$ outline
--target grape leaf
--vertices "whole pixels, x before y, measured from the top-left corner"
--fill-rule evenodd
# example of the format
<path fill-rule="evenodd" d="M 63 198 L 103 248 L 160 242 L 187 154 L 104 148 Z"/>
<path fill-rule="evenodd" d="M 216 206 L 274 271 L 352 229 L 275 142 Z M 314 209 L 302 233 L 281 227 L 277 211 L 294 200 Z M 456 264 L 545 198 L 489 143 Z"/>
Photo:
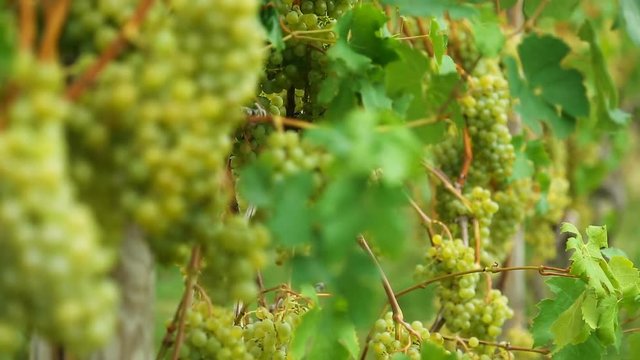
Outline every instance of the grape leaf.
<path fill-rule="evenodd" d="M 556 344 L 558 349 L 563 347 L 568 344 L 578 344 L 583 342 L 588 338 L 591 331 L 583 318 L 583 310 L 582 310 L 586 296 L 586 292 L 583 292 L 569 308 L 563 312 L 551 326 L 551 331 L 554 336 L 554 344 Z"/>
<path fill-rule="evenodd" d="M 534 346 L 545 346 L 553 340 L 554 336 L 550 329 L 552 325 L 564 311 L 568 309 L 584 291 L 586 284 L 579 279 L 558 277 L 547 280 L 546 283 L 553 295 L 553 298 L 545 299 L 537 304 L 539 311 L 537 315 L 533 320 L 531 330 L 534 340 Z"/>
<path fill-rule="evenodd" d="M 447 12 L 454 19 L 471 17 L 477 14 L 477 10 L 469 4 L 465 4 L 459 1 L 443 0 L 417 1 L 412 0 L 381 0 L 384 4 L 398 7 L 401 15 L 412 16 L 430 17 L 428 16 L 441 17 Z"/>
<path fill-rule="evenodd" d="M 633 301 L 636 296 L 640 295 L 640 272 L 635 268 L 630 260 L 622 256 L 615 255 L 610 258 L 609 265 L 611 270 L 621 287 L 623 298 L 628 301 Z"/>
<path fill-rule="evenodd" d="M 446 53 L 447 45 L 447 38 L 445 32 L 441 31 L 439 22 L 435 18 L 431 18 L 429 37 L 431 41 L 433 49 L 435 60 L 439 66 L 442 62 L 443 57 Z"/>
<path fill-rule="evenodd" d="M 312 238 L 312 212 L 308 204 L 308 200 L 311 196 L 314 189 L 312 176 L 307 171 L 293 176 L 287 177 L 277 184 L 272 191 L 274 201 L 277 206 L 274 206 L 267 222 L 269 229 L 278 243 L 287 246 L 292 246 L 309 242 Z"/>
<path fill-rule="evenodd" d="M 624 22 L 626 30 L 628 34 L 631 39 L 636 45 L 640 45 L 640 0 L 620 0 L 620 7 L 621 17 Z"/>
<path fill-rule="evenodd" d="M 282 34 L 282 30 L 279 21 L 279 15 L 277 9 L 273 6 L 264 6 L 272 0 L 263 0 L 263 5 L 260 12 L 260 19 L 263 26 L 266 32 L 267 39 L 271 45 L 275 50 L 279 51 L 283 50 L 285 46 Z"/>
<path fill-rule="evenodd" d="M 576 345 L 567 345 L 558 352 L 553 354 L 553 360 L 574 360 L 578 359 L 583 360 L 601 360 L 603 357 L 604 347 L 600 343 L 594 333 L 585 341 Z"/>
<path fill-rule="evenodd" d="M 549 35 L 540 36 L 533 34 L 526 37 L 517 49 L 521 61 L 525 79 L 520 77 L 515 59 L 511 58 L 506 59 L 511 92 L 513 96 L 520 99 L 515 108 L 521 115 L 525 123 L 537 133 L 541 131 L 540 121 L 547 122 L 558 137 L 565 137 L 575 128 L 575 118 L 589 115 L 589 105 L 582 76 L 576 69 L 564 69 L 560 63 L 568 55 L 569 47 L 561 40 Z"/>
<path fill-rule="evenodd" d="M 490 57 L 496 56 L 501 50 L 505 41 L 505 37 L 500 26 L 500 20 L 493 8 L 493 4 L 486 4 L 486 6 L 481 7 L 480 16 L 472 22 L 473 28 L 474 36 L 478 50 L 483 56 Z"/>
<path fill-rule="evenodd" d="M 539 16 L 542 17 L 549 17 L 557 19 L 565 19 L 570 17 L 581 0 L 567 0 L 557 1 L 535 0 L 528 0 L 524 2 L 524 11 L 527 17 L 531 17 L 542 1 L 546 1 L 543 9 Z"/>
<path fill-rule="evenodd" d="M 616 87 L 608 70 L 604 56 L 599 44 L 595 31 L 591 22 L 586 20 L 580 28 L 579 35 L 582 40 L 588 42 L 590 47 L 591 70 L 594 83 L 595 97 L 594 102 L 596 110 L 592 117 L 595 119 L 596 125 L 600 125 L 606 128 L 614 128 L 621 125 L 625 125 L 629 120 L 630 116 L 623 111 L 617 108 L 618 102 L 618 96 Z"/>
<path fill-rule="evenodd" d="M 598 325 L 596 333 L 602 344 L 607 345 L 615 344 L 618 348 L 621 336 L 618 336 L 619 329 L 618 314 L 619 310 L 618 299 L 615 295 L 610 295 L 598 301 L 598 309 L 599 315 Z"/>
<path fill-rule="evenodd" d="M 15 49 L 15 40 L 16 36 L 15 31 L 16 27 L 13 19 L 9 11 L 5 8 L 0 11 L 0 82 L 5 80 L 10 74 L 11 65 Z"/>
<path fill-rule="evenodd" d="M 570 258 L 572 262 L 571 267 L 571 273 L 584 279 L 595 292 L 597 297 L 602 297 L 615 291 L 620 287 L 607 263 L 600 251 L 601 248 L 606 248 L 608 244 L 607 239 L 606 227 L 591 226 L 587 227 L 588 242 L 585 244 L 579 231 L 572 225 L 568 223 L 563 223 L 561 227 L 561 232 L 573 234 L 573 236 L 567 240 L 566 249 L 574 251 Z"/>

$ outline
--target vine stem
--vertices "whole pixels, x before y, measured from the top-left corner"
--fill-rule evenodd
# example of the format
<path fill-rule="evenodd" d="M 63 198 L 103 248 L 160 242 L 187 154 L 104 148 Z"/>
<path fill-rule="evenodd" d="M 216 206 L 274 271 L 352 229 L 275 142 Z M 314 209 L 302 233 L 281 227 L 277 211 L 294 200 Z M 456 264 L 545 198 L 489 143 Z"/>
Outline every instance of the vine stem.
<path fill-rule="evenodd" d="M 185 324 L 187 311 L 191 305 L 193 297 L 193 289 L 197 278 L 197 274 L 200 266 L 201 254 L 201 249 L 199 245 L 195 245 L 192 250 L 187 271 L 187 276 L 185 282 L 185 287 L 180 306 L 180 312 L 178 320 L 178 327 L 172 355 L 172 360 L 178 360 L 180 352 L 180 349 L 184 340 Z"/>
<path fill-rule="evenodd" d="M 77 100 L 109 63 L 117 57 L 127 44 L 129 35 L 134 33 L 140 26 L 154 3 L 154 0 L 140 0 L 140 1 L 133 15 L 125 24 L 120 31 L 118 35 L 101 54 L 94 64 L 90 67 L 68 87 L 66 96 L 71 100 Z"/>
<path fill-rule="evenodd" d="M 357 240 L 362 249 L 365 250 L 372 259 L 381 277 L 384 290 L 393 313 L 393 318 L 396 323 L 406 328 L 411 334 L 421 340 L 421 337 L 409 324 L 404 321 L 402 310 L 393 291 L 392 287 L 382 267 L 366 240 L 362 235 L 359 235 Z M 398 336 L 398 332 L 396 332 L 396 336 Z"/>
<path fill-rule="evenodd" d="M 36 35 L 36 21 L 35 0 L 19 0 L 19 16 L 20 20 L 19 35 L 19 42 L 21 50 L 29 52 L 32 51 Z"/>
<path fill-rule="evenodd" d="M 479 340 L 478 342 L 483 345 L 493 346 L 503 348 L 509 351 L 532 352 L 547 355 L 550 353 L 550 350 L 543 348 L 530 348 L 510 345 L 508 342 L 494 342 L 483 340 Z M 470 339 L 457 336 L 452 336 L 442 335 L 442 338 L 448 341 L 469 343 Z"/>
<path fill-rule="evenodd" d="M 541 0 L 541 1 L 533 12 L 532 16 L 528 19 L 518 28 L 511 34 L 507 35 L 507 39 L 509 39 L 534 26 L 535 23 L 542 13 L 546 7 L 550 2 L 550 0 Z"/>
<path fill-rule="evenodd" d="M 575 278 L 576 276 L 569 274 L 569 269 L 563 269 L 553 268 L 542 265 L 537 266 L 533 265 L 527 266 L 501 267 L 487 267 L 469 270 L 461 272 L 446 274 L 438 276 L 417 284 L 395 293 L 395 297 L 396 299 L 418 289 L 424 288 L 430 284 L 440 281 L 476 273 L 498 273 L 512 271 L 536 271 L 543 276 L 551 276 L 570 277 Z"/>
<path fill-rule="evenodd" d="M 464 197 L 458 189 L 454 186 L 449 178 L 440 170 L 426 163 L 423 163 L 423 166 L 430 172 L 434 175 L 442 182 L 445 187 L 449 191 L 460 200 L 467 210 L 471 210 L 470 202 Z"/>
<path fill-rule="evenodd" d="M 418 17 L 415 17 L 416 22 L 419 32 L 422 37 L 423 45 L 429 57 L 434 57 L 434 51 L 432 43 L 428 34 L 426 30 L 426 28 L 422 18 Z"/>
<path fill-rule="evenodd" d="M 58 41 L 64 24 L 66 20 L 70 3 L 70 0 L 56 0 L 53 3 L 48 5 L 46 11 L 46 24 L 41 42 L 39 57 L 44 60 L 55 60 L 58 55 Z"/>
<path fill-rule="evenodd" d="M 420 217 L 423 223 L 426 227 L 430 237 L 433 237 L 433 231 L 431 228 L 431 224 L 435 224 L 440 226 L 446 234 L 449 240 L 453 240 L 452 234 L 447 226 L 443 222 L 430 218 L 411 197 L 407 195 L 409 201 L 411 205 Z"/>
<path fill-rule="evenodd" d="M 624 335 L 625 334 L 634 333 L 640 332 L 640 327 L 635 327 L 637 328 L 630 328 L 623 330 Z"/>
<path fill-rule="evenodd" d="M 260 115 L 250 116 L 246 119 L 250 122 L 263 122 L 272 123 L 275 125 L 279 124 L 302 129 L 307 129 L 318 128 L 318 125 L 305 121 L 292 118 L 272 115 L 268 115 L 264 116 Z"/>

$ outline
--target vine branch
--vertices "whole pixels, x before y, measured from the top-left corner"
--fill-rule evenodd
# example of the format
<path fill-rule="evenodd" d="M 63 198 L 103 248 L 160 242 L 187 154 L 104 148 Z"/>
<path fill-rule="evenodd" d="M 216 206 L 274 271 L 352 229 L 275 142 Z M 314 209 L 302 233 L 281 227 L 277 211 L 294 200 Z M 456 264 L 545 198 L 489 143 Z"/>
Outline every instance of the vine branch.
<path fill-rule="evenodd" d="M 53 60 L 57 58 L 58 54 L 58 42 L 62 29 L 67 17 L 70 0 L 57 0 L 47 6 L 46 13 L 46 24 L 41 42 L 39 57 L 44 60 Z"/>
<path fill-rule="evenodd" d="M 475 269 L 459 272 L 446 274 L 438 276 L 417 284 L 395 293 L 395 297 L 398 298 L 418 289 L 424 288 L 430 284 L 444 280 L 476 273 L 498 273 L 512 271 L 537 271 L 542 276 L 549 276 L 570 277 L 575 278 L 576 276 L 569 274 L 569 269 L 563 269 L 550 267 L 543 265 L 536 266 L 532 265 L 528 266 L 500 267 L 487 267 Z"/>
<path fill-rule="evenodd" d="M 19 17 L 20 21 L 19 30 L 19 39 L 20 49 L 28 52 L 32 51 L 36 35 L 36 21 L 35 0 L 19 0 Z"/>
<path fill-rule="evenodd" d="M 141 25 L 150 9 L 154 3 L 154 0 L 140 0 L 139 4 L 131 18 L 125 24 L 120 31 L 118 35 L 101 54 L 94 64 L 90 67 L 73 82 L 67 89 L 67 97 L 71 100 L 77 100 L 110 62 L 116 58 L 125 47 L 128 41 L 128 36 L 136 31 Z"/>

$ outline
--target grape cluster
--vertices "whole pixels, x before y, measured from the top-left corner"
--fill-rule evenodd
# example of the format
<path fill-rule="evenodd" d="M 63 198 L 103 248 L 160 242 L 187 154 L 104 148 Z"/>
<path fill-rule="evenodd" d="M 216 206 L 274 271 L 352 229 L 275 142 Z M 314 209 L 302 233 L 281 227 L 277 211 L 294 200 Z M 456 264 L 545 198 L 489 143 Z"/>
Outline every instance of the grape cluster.
<path fill-rule="evenodd" d="M 179 360 L 205 360 L 209 359 L 226 360 L 254 360 L 253 356 L 248 352 L 243 340 L 243 328 L 234 324 L 235 317 L 231 310 L 211 305 L 202 300 L 197 300 L 186 313 L 185 330 L 185 340 L 180 349 Z M 166 353 L 171 354 L 172 350 Z"/>
<path fill-rule="evenodd" d="M 433 246 L 429 248 L 425 257 L 425 264 L 417 265 L 415 273 L 417 279 L 422 280 L 441 275 L 466 271 L 476 269 L 474 250 L 466 245 L 459 239 L 453 240 L 444 239 L 439 235 L 434 235 L 432 239 Z M 439 282 L 437 292 L 443 311 L 443 317 L 447 322 L 449 329 L 455 332 L 471 328 L 470 313 L 467 304 L 476 296 L 476 289 L 479 279 L 479 274 L 474 273 L 466 275 L 445 279 Z"/>
<path fill-rule="evenodd" d="M 507 331 L 506 336 L 510 344 L 526 348 L 533 348 L 534 342 L 533 336 L 529 331 L 524 328 L 520 327 L 512 327 Z M 521 352 L 518 354 L 518 358 L 524 360 L 537 360 L 542 359 L 542 355 L 536 353 L 530 352 Z"/>
<path fill-rule="evenodd" d="M 524 178 L 511 183 L 505 188 L 495 193 L 493 198 L 499 207 L 499 211 L 494 216 L 491 223 L 491 242 L 488 246 L 487 251 L 492 254 L 496 260 L 503 259 L 511 251 L 512 238 L 515 234 L 527 215 L 527 210 L 531 208 L 532 190 L 532 182 L 530 178 Z"/>
<path fill-rule="evenodd" d="M 501 334 L 503 325 L 505 321 L 513 317 L 513 310 L 508 307 L 508 300 L 498 289 L 492 289 L 486 296 L 472 299 L 467 305 L 470 316 L 470 328 L 460 332 L 464 335 L 470 335 L 477 336 L 483 339 L 495 339 Z"/>
<path fill-rule="evenodd" d="M 74 1 L 70 3 L 69 16 L 73 20 L 66 23 L 62 44 L 66 51 L 64 55 L 72 54 L 72 50 L 85 54 L 99 52 L 105 49 L 117 36 L 124 23 L 133 15 L 137 2 L 126 0 L 86 0 L 84 1 Z"/>
<path fill-rule="evenodd" d="M 476 75 L 468 78 L 468 93 L 458 101 L 467 120 L 473 148 L 473 160 L 469 173 L 469 182 L 478 185 L 485 185 L 491 182 L 500 184 L 506 182 L 511 175 L 515 158 L 515 154 L 511 139 L 511 135 L 507 126 L 508 114 L 510 107 L 510 96 L 507 82 L 497 63 L 489 60 L 482 61 L 476 70 Z"/>
<path fill-rule="evenodd" d="M 238 215 L 229 217 L 218 224 L 211 225 L 210 219 L 202 218 L 203 222 L 196 227 L 203 232 L 202 237 L 209 240 L 204 250 L 205 263 L 200 278 L 203 285 L 214 294 L 219 302 L 224 302 L 230 299 L 248 301 L 255 299 L 258 289 L 254 281 L 256 271 L 260 270 L 266 263 L 265 249 L 270 240 L 268 230 L 260 225 L 253 225 L 245 218 Z"/>
<path fill-rule="evenodd" d="M 296 174 L 302 171 L 312 172 L 316 186 L 322 184 L 322 172 L 331 164 L 332 160 L 331 155 L 322 151 L 312 144 L 300 138 L 300 133 L 293 131 L 286 131 L 284 132 L 274 132 L 270 134 L 267 140 L 267 145 L 259 157 L 269 168 L 273 170 L 274 181 L 280 181 L 286 177 Z"/>
<path fill-rule="evenodd" d="M 478 59 L 480 54 L 475 42 L 475 36 L 471 29 L 471 26 L 468 22 L 464 21 L 462 22 L 458 22 L 451 40 L 453 47 L 456 51 L 456 55 L 460 63 L 465 70 L 470 70 Z"/>
<path fill-rule="evenodd" d="M 55 342 L 65 346 L 72 352 L 83 353 L 102 345 L 109 339 L 115 326 L 115 309 L 118 295 L 115 287 L 107 278 L 112 262 L 112 254 L 100 244 L 99 232 L 92 212 L 77 199 L 74 187 L 68 175 L 68 163 L 64 127 L 71 105 L 60 95 L 64 85 L 63 72 L 57 64 L 36 62 L 32 55 L 23 53 L 16 56 L 11 74 L 21 91 L 7 110 L 6 126 L 0 134 L 0 239 L 3 245 L 0 254 L 0 343 L 10 343 L 1 350 L 15 348 L 20 330 L 27 326 Z"/>
<path fill-rule="evenodd" d="M 287 107 L 299 107 L 298 111 L 303 112 L 308 119 L 319 116 L 324 110 L 318 106 L 316 99 L 321 81 L 325 78 L 328 60 L 326 52 L 330 45 L 335 42 L 335 35 L 331 30 L 332 26 L 336 23 L 336 19 L 352 7 L 355 1 L 351 0 L 306 0 L 299 2 L 287 0 L 279 3 L 278 9 L 289 31 L 296 32 L 310 32 L 295 36 L 287 42 L 284 50 L 272 50 L 268 58 L 266 69 L 266 76 L 262 83 L 262 91 L 267 94 L 295 92 L 296 101 L 303 100 L 301 106 L 287 103 Z"/>
<path fill-rule="evenodd" d="M 394 321 L 392 312 L 387 312 L 384 317 L 379 319 L 375 322 L 369 346 L 377 360 L 389 360 L 395 353 L 399 353 L 408 347 L 405 354 L 410 360 L 417 360 L 421 359 L 421 342 L 430 340 L 440 334 L 430 334 L 429 330 L 419 321 L 415 321 L 410 324 L 411 328 L 420 335 L 420 339 L 413 338 L 410 332 L 402 326 L 397 327 Z M 400 334 L 396 333 L 396 328 L 400 328 Z M 441 335 L 438 339 L 442 340 Z"/>
<path fill-rule="evenodd" d="M 125 210 L 122 216 L 143 227 L 160 261 L 168 262 L 185 253 L 185 248 L 196 241 L 208 246 L 212 244 L 210 226 L 226 209 L 231 199 L 226 161 L 233 145 L 231 135 L 242 119 L 241 107 L 254 95 L 262 68 L 263 30 L 256 15 L 260 4 L 255 0 L 219 1 L 215 0 L 190 1 L 156 2 L 135 39 L 135 45 L 142 51 L 129 53 L 120 60 L 110 63 L 98 80 L 97 88 L 89 90 L 80 101 L 81 107 L 74 115 L 69 130 L 73 150 L 76 176 L 88 197 L 106 199 L 95 206 L 103 209 L 114 197 Z"/>
<path fill-rule="evenodd" d="M 249 352 L 253 355 L 256 360 L 281 360 L 290 359 L 288 352 L 289 345 L 292 339 L 293 332 L 302 320 L 301 316 L 309 310 L 308 306 L 292 296 L 286 296 L 277 306 L 274 310 L 270 311 L 264 307 L 258 307 L 254 313 L 254 319 L 244 326 L 244 335 L 245 343 Z"/>

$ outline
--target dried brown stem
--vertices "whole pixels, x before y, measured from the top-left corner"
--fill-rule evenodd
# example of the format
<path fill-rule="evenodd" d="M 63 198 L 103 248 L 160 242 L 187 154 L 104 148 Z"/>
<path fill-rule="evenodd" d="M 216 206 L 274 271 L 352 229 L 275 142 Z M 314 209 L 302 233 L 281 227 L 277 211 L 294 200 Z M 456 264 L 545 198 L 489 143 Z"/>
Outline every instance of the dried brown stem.
<path fill-rule="evenodd" d="M 21 50 L 29 52 L 33 50 L 36 34 L 36 19 L 35 0 L 19 0 L 19 18 L 20 22 L 19 31 L 19 44 Z"/>
<path fill-rule="evenodd" d="M 418 339 L 422 338 L 409 324 L 404 321 L 403 314 L 400 306 L 394 293 L 390 283 L 383 269 L 369 245 L 364 237 L 360 235 L 357 240 L 362 249 L 366 251 L 371 258 L 375 265 L 381 277 L 384 290 L 393 313 L 393 318 L 396 323 L 406 328 L 409 333 Z"/>
<path fill-rule="evenodd" d="M 201 254 L 201 250 L 199 245 L 195 245 L 192 249 L 186 276 L 185 287 L 181 303 L 181 309 L 178 321 L 176 338 L 172 354 L 172 360 L 179 360 L 180 350 L 184 340 L 187 310 L 190 308 L 193 297 L 193 290 L 197 277 L 200 266 Z"/>
<path fill-rule="evenodd" d="M 113 60 L 117 57 L 127 44 L 127 39 L 128 35 L 134 33 L 141 25 L 150 9 L 154 3 L 154 0 L 141 0 L 132 17 L 127 21 L 114 41 L 104 50 L 95 63 L 76 79 L 67 89 L 67 97 L 71 100 L 77 100 L 87 88 L 93 83 L 104 68 Z"/>
<path fill-rule="evenodd" d="M 483 340 L 479 340 L 479 343 L 483 345 L 493 346 L 503 348 L 509 351 L 531 352 L 546 355 L 550 353 L 550 350 L 543 348 L 530 348 L 510 345 L 510 343 L 506 342 L 494 342 Z M 442 335 L 443 339 L 448 341 L 459 342 L 461 341 L 468 344 L 470 339 L 457 336 L 452 336 Z"/>
<path fill-rule="evenodd" d="M 434 57 L 434 49 L 424 23 L 423 19 L 419 17 L 415 17 L 416 23 L 419 30 L 420 35 L 422 35 L 423 47 L 424 45 L 425 50 L 430 57 Z"/>
<path fill-rule="evenodd" d="M 62 29 L 67 17 L 70 1 L 68 0 L 55 0 L 46 7 L 46 24 L 41 42 L 39 56 L 42 60 L 49 61 L 55 60 L 58 56 L 58 42 Z"/>
<path fill-rule="evenodd" d="M 423 163 L 423 166 L 430 172 L 434 175 L 442 182 L 446 189 L 450 191 L 453 195 L 457 197 L 468 210 L 470 210 L 470 203 L 453 184 L 451 180 L 440 170 L 426 163 Z"/>
<path fill-rule="evenodd" d="M 509 271 L 536 271 L 543 276 L 576 277 L 576 276 L 569 274 L 569 269 L 565 269 L 561 272 L 555 271 L 551 271 L 548 266 L 541 265 L 539 266 L 528 266 L 502 267 L 487 267 L 469 270 L 461 272 L 446 274 L 438 276 L 414 285 L 396 293 L 395 294 L 396 299 L 418 289 L 424 288 L 430 284 L 444 280 L 471 274 L 478 273 L 499 273 Z"/>
<path fill-rule="evenodd" d="M 542 0 L 538 5 L 534 11 L 531 17 L 526 20 L 521 26 L 512 33 L 506 36 L 509 39 L 521 33 L 522 32 L 531 28 L 535 25 L 535 23 L 542 13 L 546 7 L 550 2 L 550 0 Z"/>

